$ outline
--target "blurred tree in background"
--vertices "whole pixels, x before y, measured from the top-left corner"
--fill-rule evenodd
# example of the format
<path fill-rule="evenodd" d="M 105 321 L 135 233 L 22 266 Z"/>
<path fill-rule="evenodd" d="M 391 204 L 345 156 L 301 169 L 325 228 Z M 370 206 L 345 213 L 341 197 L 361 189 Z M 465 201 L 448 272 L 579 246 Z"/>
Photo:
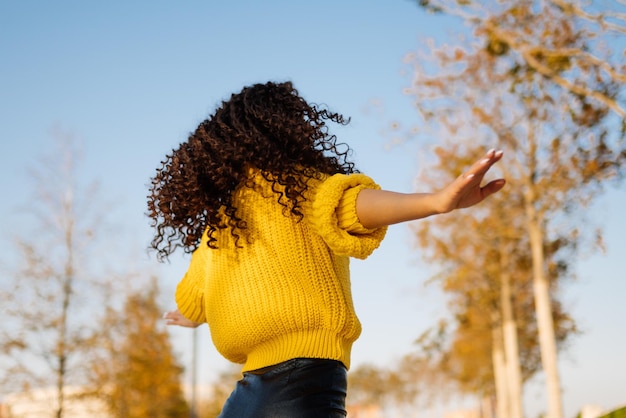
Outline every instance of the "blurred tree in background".
<path fill-rule="evenodd" d="M 420 6 L 435 14 L 440 13 L 459 17 L 482 43 L 481 47 L 491 54 L 503 58 L 512 59 L 528 73 L 535 73 L 579 99 L 584 104 L 591 105 L 588 111 L 612 111 L 622 120 L 626 115 L 623 91 L 620 87 L 626 82 L 626 70 L 624 62 L 624 36 L 626 32 L 626 8 L 623 2 L 560 0 L 537 1 L 533 0 L 507 1 L 443 0 L 417 0 Z"/>
<path fill-rule="evenodd" d="M 220 413 L 228 397 L 235 387 L 237 381 L 242 378 L 241 369 L 240 365 L 231 364 L 231 367 L 221 372 L 218 376 L 217 380 L 210 387 L 210 393 L 205 393 L 200 398 L 198 405 L 198 418 L 216 418 Z"/>
<path fill-rule="evenodd" d="M 348 375 L 348 397 L 347 404 L 351 406 L 356 406 L 360 408 L 367 408 L 373 406 L 384 409 L 385 405 L 399 388 L 393 386 L 390 379 L 392 372 L 369 364 L 364 364 L 350 371 Z"/>
<path fill-rule="evenodd" d="M 489 207 L 431 219 L 416 225 L 415 229 L 427 260 L 440 266 L 441 270 L 435 278 L 449 296 L 449 308 L 452 318 L 421 336 L 418 342 L 419 350 L 414 359 L 432 361 L 432 368 L 439 370 L 461 393 L 472 393 L 487 399 L 496 394 L 498 408 L 503 408 L 497 416 L 522 417 L 521 384 L 539 370 L 541 358 L 538 345 L 535 312 L 533 308 L 532 263 L 526 236 L 520 233 L 524 217 L 519 205 L 512 204 L 515 194 L 513 188 L 507 187 L 485 205 Z M 559 300 L 558 279 L 567 273 L 568 264 L 560 264 L 550 269 L 552 312 L 558 344 L 563 346 L 576 331 L 575 323 L 563 309 Z M 461 167 L 467 167 L 468 162 L 452 145 L 449 149 L 438 151 L 440 165 L 436 168 L 443 185 L 458 174 Z M 563 257 L 566 253 L 562 243 L 552 243 L 549 255 L 558 247 Z M 482 150 L 478 150 L 470 159 L 478 158 Z M 451 177 L 446 179 L 444 173 Z"/>
<path fill-rule="evenodd" d="M 536 327 L 542 368 L 546 378 L 549 418 L 562 418 L 561 389 L 557 367 L 557 344 L 576 328 L 558 301 L 558 289 L 572 273 L 571 256 L 582 251 L 587 243 L 601 242 L 601 234 L 585 218 L 585 209 L 602 191 L 606 180 L 623 178 L 626 155 L 624 136 L 626 129 L 623 86 L 626 79 L 624 57 L 625 7 L 615 2 L 609 11 L 607 2 L 524 1 L 420 0 L 419 5 L 432 12 L 457 16 L 468 29 L 443 46 L 428 42 L 408 59 L 414 79 L 407 93 L 415 98 L 415 103 L 424 123 L 417 133 L 433 135 L 442 143 L 437 160 L 427 171 L 432 187 L 449 180 L 449 174 L 460 175 L 472 159 L 484 152 L 484 145 L 505 149 L 505 158 L 499 166 L 508 182 L 506 194 L 474 211 L 475 221 L 465 218 L 462 224 L 445 217 L 417 224 L 420 245 L 430 250 L 429 259 L 441 261 L 447 268 L 441 275 L 445 290 L 451 291 L 455 300 L 456 340 L 471 339 L 472 344 L 445 346 L 448 363 L 470 349 L 482 348 L 482 359 L 492 357 L 494 372 L 492 388 L 499 394 L 500 416 L 521 417 L 521 380 L 533 370 L 533 341 L 526 331 Z M 463 385 L 478 377 L 466 360 L 455 366 L 457 379 Z M 482 344 L 475 333 L 463 337 L 467 324 L 475 324 L 492 343 Z M 447 231 L 437 236 L 434 231 L 449 222 L 457 222 Z M 535 308 L 532 316 L 527 312 L 531 288 Z M 478 381 L 476 386 L 489 390 L 487 383 Z M 482 255 L 474 243 L 483 243 Z M 467 351 L 467 360 L 479 358 Z M 434 234 L 438 239 L 424 239 Z"/>
<path fill-rule="evenodd" d="M 362 410 L 366 417 L 368 413 L 381 413 L 385 416 L 413 416 L 421 403 L 428 404 L 433 398 L 433 394 L 443 387 L 444 378 L 438 369 L 439 365 L 424 356 L 417 356 L 411 352 L 389 367 L 385 367 L 368 364 L 363 364 L 351 369 L 348 374 L 348 393 L 346 402 L 349 412 L 358 415 Z"/>
<path fill-rule="evenodd" d="M 107 337 L 107 345 L 100 350 L 101 358 L 92 365 L 92 386 L 105 400 L 113 416 L 121 418 L 141 417 L 160 418 L 171 418 L 189 416 L 189 409 L 182 392 L 181 377 L 183 370 L 174 355 L 171 343 L 163 324 L 159 324 L 163 310 L 157 303 L 159 294 L 157 282 L 154 277 L 145 287 L 131 292 L 127 297 L 123 309 L 118 311 L 109 308 L 101 324 Z"/>
<path fill-rule="evenodd" d="M 94 272 L 99 258 L 96 243 L 105 227 L 106 212 L 103 207 L 96 183 L 85 184 L 80 177 L 81 156 L 77 141 L 72 134 L 57 130 L 53 133 L 58 147 L 56 151 L 43 158 L 33 171 L 35 195 L 32 200 L 34 204 L 26 209 L 32 214 L 29 227 L 16 243 L 20 255 L 19 270 L 0 290 L 4 319 L 0 328 L 1 360 L 4 366 L 0 382 L 5 391 L 28 391 L 32 389 L 55 386 L 56 396 L 55 416 L 62 417 L 64 413 L 66 387 L 86 384 L 85 364 L 90 364 L 92 349 L 100 344 L 99 324 L 94 323 L 92 316 L 83 313 L 103 304 L 99 290 L 108 283 L 106 277 Z"/>
<path fill-rule="evenodd" d="M 20 256 L 15 263 L 17 270 L 12 276 L 7 270 L 0 291 L 3 319 L 0 326 L 0 389 L 3 394 L 14 393 L 33 398 L 43 390 L 54 388 L 54 401 L 49 404 L 50 416 L 63 417 L 78 400 L 104 396 L 116 417 L 181 417 L 188 411 L 180 385 L 182 369 L 175 361 L 168 334 L 156 325 L 162 314 L 157 304 L 158 292 L 156 282 L 132 276 L 120 253 L 121 243 L 113 241 L 117 235 L 108 220 L 110 213 L 95 183 L 88 183 L 81 175 L 80 165 L 82 161 L 80 141 L 67 131 L 55 130 L 53 134 L 57 147 L 33 169 L 33 182 L 35 193 L 26 212 L 29 222 L 15 242 Z"/>

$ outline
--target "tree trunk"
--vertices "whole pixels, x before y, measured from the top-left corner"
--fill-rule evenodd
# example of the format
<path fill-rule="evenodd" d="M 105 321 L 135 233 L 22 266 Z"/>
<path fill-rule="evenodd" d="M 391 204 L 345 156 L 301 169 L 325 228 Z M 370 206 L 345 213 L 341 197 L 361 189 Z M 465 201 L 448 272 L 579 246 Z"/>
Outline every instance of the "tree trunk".
<path fill-rule="evenodd" d="M 479 413 L 480 418 L 498 418 L 494 416 L 493 405 L 493 397 L 488 395 L 482 397 L 480 405 L 480 415 Z"/>
<path fill-rule="evenodd" d="M 516 321 L 514 317 L 511 299 L 511 278 L 508 272 L 508 257 L 505 248 L 501 248 L 501 272 L 500 276 L 501 282 L 501 308 L 504 349 L 508 395 L 509 412 L 505 417 L 516 418 L 523 418 L 522 388 L 517 329 Z"/>
<path fill-rule="evenodd" d="M 66 255 L 62 285 L 61 318 L 60 318 L 57 354 L 58 367 L 57 374 L 57 390 L 58 408 L 56 414 L 56 418 L 62 418 L 64 415 L 65 391 L 65 379 L 67 372 L 68 350 L 67 345 L 69 336 L 68 325 L 70 304 L 72 299 L 73 293 L 74 261 L 74 241 L 73 194 L 71 190 L 67 190 L 63 199 L 62 218 L 60 223 L 64 236 L 64 240 Z"/>
<path fill-rule="evenodd" d="M 504 350 L 503 346 L 502 329 L 499 322 L 493 326 L 492 333 L 492 357 L 496 394 L 496 408 L 497 418 L 507 418 L 509 409 L 508 394 L 508 388 L 506 374 L 506 366 Z"/>
<path fill-rule="evenodd" d="M 526 195 L 525 205 L 532 257 L 533 273 L 533 286 L 542 365 L 545 374 L 548 405 L 547 418 L 563 418 L 560 383 L 557 360 L 557 353 L 551 305 L 549 282 L 545 274 L 545 260 L 543 248 L 544 238 L 541 220 L 538 216 L 534 205 L 535 197 Z"/>

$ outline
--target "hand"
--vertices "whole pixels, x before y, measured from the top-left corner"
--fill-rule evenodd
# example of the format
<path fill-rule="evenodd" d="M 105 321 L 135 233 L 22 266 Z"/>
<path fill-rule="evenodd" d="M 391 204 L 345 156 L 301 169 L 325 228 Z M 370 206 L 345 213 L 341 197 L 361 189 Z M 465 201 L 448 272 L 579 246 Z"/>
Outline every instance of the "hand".
<path fill-rule="evenodd" d="M 202 324 L 201 323 L 197 323 L 190 320 L 186 318 L 182 315 L 178 309 L 177 310 L 166 312 L 162 317 L 167 320 L 165 325 L 176 325 L 184 327 L 195 328 Z"/>
<path fill-rule="evenodd" d="M 485 175 L 492 166 L 503 157 L 503 151 L 489 150 L 483 159 L 474 163 L 470 169 L 441 191 L 437 193 L 437 200 L 439 200 L 440 212 L 446 213 L 456 209 L 466 208 L 474 205 L 482 201 L 491 195 L 501 190 L 505 183 L 505 179 L 498 179 L 490 182 L 481 188 L 481 183 Z"/>

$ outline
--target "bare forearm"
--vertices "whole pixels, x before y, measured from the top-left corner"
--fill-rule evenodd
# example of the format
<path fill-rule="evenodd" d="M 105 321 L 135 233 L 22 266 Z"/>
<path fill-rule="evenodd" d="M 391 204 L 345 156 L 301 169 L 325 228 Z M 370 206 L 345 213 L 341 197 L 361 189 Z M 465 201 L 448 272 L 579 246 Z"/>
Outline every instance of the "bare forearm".
<path fill-rule="evenodd" d="M 414 193 L 406 194 L 382 190 L 366 189 L 360 191 L 356 201 L 356 212 L 363 227 L 371 229 L 389 225 L 423 218 L 437 214 L 450 212 L 454 210 L 470 207 L 481 202 L 489 196 L 499 191 L 505 184 L 505 179 L 499 179 L 492 181 L 481 187 L 481 183 L 486 173 L 503 155 L 502 151 L 491 150 L 486 153 L 484 157 L 473 164 L 466 173 L 458 177 L 441 190 L 434 193 Z"/>
<path fill-rule="evenodd" d="M 413 193 L 407 194 L 382 190 L 368 189 L 364 189 L 359 193 L 356 203 L 356 211 L 361 224 L 365 227 L 371 229 L 403 222 L 424 218 L 442 212 L 437 207 L 435 195 L 430 193 Z"/>

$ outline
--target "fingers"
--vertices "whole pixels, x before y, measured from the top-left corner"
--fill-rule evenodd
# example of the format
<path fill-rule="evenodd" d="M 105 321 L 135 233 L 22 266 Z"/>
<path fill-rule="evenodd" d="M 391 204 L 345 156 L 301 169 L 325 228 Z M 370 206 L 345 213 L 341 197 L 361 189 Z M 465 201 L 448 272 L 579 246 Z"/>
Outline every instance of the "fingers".
<path fill-rule="evenodd" d="M 163 319 L 175 319 L 181 315 L 177 312 L 179 311 L 168 311 L 163 314 Z"/>
<path fill-rule="evenodd" d="M 488 183 L 487 185 L 481 188 L 483 198 L 485 198 L 497 192 L 503 188 L 506 183 L 507 182 L 503 179 L 498 179 Z"/>
<path fill-rule="evenodd" d="M 476 176 L 481 176 L 485 174 L 491 167 L 494 164 L 501 159 L 503 155 L 503 151 L 499 150 L 491 149 L 485 155 L 482 159 L 474 163 L 472 166 L 464 176 L 464 178 L 468 179 L 472 179 Z"/>
<path fill-rule="evenodd" d="M 163 314 L 163 319 L 166 319 L 166 325 L 175 325 L 185 327 L 194 328 L 199 326 L 201 324 L 192 321 L 183 316 L 177 309 L 173 311 L 168 311 Z"/>
<path fill-rule="evenodd" d="M 176 311 L 169 311 L 164 313 L 163 315 L 163 319 L 166 319 L 166 325 L 181 325 L 183 318 L 183 317 L 178 310 L 174 310 Z"/>

